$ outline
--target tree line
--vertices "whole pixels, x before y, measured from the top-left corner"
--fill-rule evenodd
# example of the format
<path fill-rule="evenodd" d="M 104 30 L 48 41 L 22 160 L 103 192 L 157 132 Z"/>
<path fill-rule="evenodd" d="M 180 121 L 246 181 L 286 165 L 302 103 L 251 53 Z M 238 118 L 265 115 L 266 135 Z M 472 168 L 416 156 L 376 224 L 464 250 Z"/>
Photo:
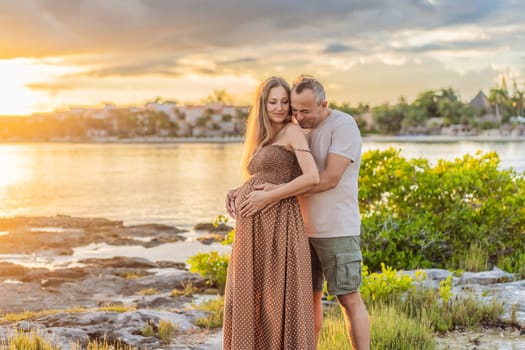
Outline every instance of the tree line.
<path fill-rule="evenodd" d="M 512 89 L 508 89 L 506 80 L 502 79 L 501 83 L 490 90 L 483 107 L 479 108 L 461 100 L 454 89 L 450 88 L 422 91 L 411 104 L 402 96 L 396 104 L 385 103 L 374 107 L 361 103 L 354 107 L 347 102 L 339 103 L 330 103 L 330 107 L 339 109 L 354 116 L 363 132 L 396 135 L 415 127 L 428 126 L 434 117 L 439 120 L 437 127 L 443 127 L 460 124 L 477 130 L 497 128 L 509 124 L 513 121 L 512 117 L 525 115 L 524 96 L 525 90 L 519 88 L 517 82 L 513 82 Z M 20 117 L 0 117 L 0 139 L 45 140 L 55 138 L 90 138 L 100 132 L 105 136 L 124 138 L 151 136 L 166 136 L 170 137 L 189 136 L 179 131 L 184 119 L 182 114 L 179 120 L 170 119 L 166 113 L 156 110 L 142 110 L 138 112 L 130 109 L 114 109 L 104 118 L 88 115 L 80 115 L 69 113 L 44 116 Z M 207 98 L 206 102 L 234 102 L 224 89 Z M 219 129 L 218 125 L 210 123 L 209 116 L 203 115 L 193 127 L 205 127 Z M 236 127 L 233 134 L 227 136 L 242 136 L 244 131 L 242 126 Z M 243 114 L 242 118 L 236 118 L 236 122 L 241 125 L 247 116 Z M 223 116 L 222 122 L 229 122 L 232 116 Z M 488 119 L 482 117 L 490 114 L 496 118 Z"/>
<path fill-rule="evenodd" d="M 427 126 L 431 118 L 440 118 L 440 127 L 458 124 L 467 125 L 475 129 L 486 129 L 497 128 L 502 125 L 511 123 L 513 116 L 525 116 L 524 96 L 525 90 L 519 88 L 514 80 L 512 91 L 508 89 L 506 81 L 503 77 L 501 84 L 491 89 L 487 97 L 487 105 L 481 108 L 474 107 L 469 102 L 463 102 L 459 97 L 457 92 L 451 88 L 446 88 L 438 90 L 428 90 L 420 93 L 412 103 L 408 103 L 406 99 L 402 97 L 393 105 L 387 103 L 376 106 L 372 108 L 365 104 L 360 104 L 356 107 L 352 107 L 347 103 L 338 104 L 334 103 L 329 105 L 333 108 L 337 108 L 354 116 L 362 130 L 366 130 L 383 134 L 398 134 L 410 127 Z M 366 113 L 371 113 L 373 120 L 373 127 L 366 126 L 367 122 L 363 117 Z M 491 120 L 483 120 L 482 116 L 490 114 L 496 117 Z"/>

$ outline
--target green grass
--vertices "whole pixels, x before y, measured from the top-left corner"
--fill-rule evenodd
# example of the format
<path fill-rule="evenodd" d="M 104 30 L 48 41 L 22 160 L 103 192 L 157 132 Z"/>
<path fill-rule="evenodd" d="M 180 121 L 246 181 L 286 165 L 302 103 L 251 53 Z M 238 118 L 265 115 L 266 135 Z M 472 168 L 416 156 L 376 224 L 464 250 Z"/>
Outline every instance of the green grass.
<path fill-rule="evenodd" d="M 319 335 L 318 350 L 326 350 L 339 349 L 343 350 L 352 348 L 348 340 L 346 323 L 338 306 L 325 308 L 324 313 L 323 326 Z"/>
<path fill-rule="evenodd" d="M 378 304 L 370 309 L 371 321 L 371 349 L 398 350 L 431 350 L 436 348 L 434 340 L 434 335 L 432 331 L 428 320 L 419 320 L 408 317 L 406 314 L 401 313 L 394 307 L 383 304 Z M 338 306 L 325 308 L 324 315 L 323 325 L 319 339 L 318 350 L 331 350 L 335 349 L 346 350 L 352 349 L 348 339 L 346 326 L 344 318 Z"/>
<path fill-rule="evenodd" d="M 172 324 L 170 321 L 160 320 L 158 326 L 157 336 L 166 344 L 169 344 L 178 328 L 177 324 Z"/>
<path fill-rule="evenodd" d="M 150 320 L 141 330 L 141 335 L 145 337 L 156 337 L 162 340 L 163 344 L 170 344 L 175 334 L 178 329 L 178 325 L 174 324 L 170 321 L 160 320 L 156 326 L 153 320 Z"/>
<path fill-rule="evenodd" d="M 0 345 L 0 350 L 59 350 L 60 347 L 53 345 L 50 341 L 39 334 L 33 332 L 25 333 L 20 331 L 16 331 L 14 335 L 10 336 L 7 340 L 7 342 L 2 342 Z"/>
<path fill-rule="evenodd" d="M 122 313 L 130 311 L 135 311 L 137 307 L 133 306 L 119 305 L 108 305 L 106 306 L 99 307 L 95 310 L 99 311 L 103 311 L 114 312 Z"/>
<path fill-rule="evenodd" d="M 173 289 L 170 295 L 173 297 L 178 297 L 183 295 L 186 296 L 190 297 L 198 291 L 198 288 L 193 285 L 191 281 L 186 283 L 182 282 L 181 284 L 182 286 L 182 290 L 178 289 Z"/>
<path fill-rule="evenodd" d="M 415 349 L 422 350 L 431 350 L 436 349 L 434 334 L 430 326 L 430 321 L 425 315 L 424 309 L 420 319 L 412 318 L 398 310 L 395 306 L 383 305 L 377 305 L 369 310 L 371 315 L 371 349 L 398 350 L 411 350 Z"/>
<path fill-rule="evenodd" d="M 151 337 L 155 336 L 156 333 L 155 332 L 153 321 L 149 321 L 141 330 L 141 335 L 145 337 Z"/>
<path fill-rule="evenodd" d="M 202 328 L 211 329 L 218 328 L 222 327 L 223 322 L 224 310 L 224 298 L 221 296 L 216 299 L 210 300 L 204 302 L 198 306 L 194 306 L 195 309 L 204 311 L 208 312 L 208 316 L 196 320 L 195 323 L 198 327 Z"/>
<path fill-rule="evenodd" d="M 36 311 L 34 312 L 26 311 L 19 313 L 7 313 L 1 316 L 0 317 L 0 323 L 17 322 L 23 320 L 29 320 L 37 318 L 42 316 L 46 316 L 61 313 L 81 313 L 89 311 L 88 309 L 84 308 L 76 307 L 78 308 L 60 309 L 55 309 Z"/>
<path fill-rule="evenodd" d="M 116 274 L 119 276 L 126 279 L 135 279 L 140 278 L 149 274 L 149 273 L 142 271 L 123 271 Z"/>
<path fill-rule="evenodd" d="M 400 313 L 403 313 L 416 320 L 429 319 L 431 330 L 441 333 L 457 329 L 471 329 L 476 330 L 482 325 L 491 326 L 497 323 L 503 312 L 503 305 L 494 299 L 490 304 L 484 304 L 479 299 L 472 295 L 456 296 L 446 301 L 440 298 L 439 293 L 432 290 L 422 289 L 406 295 L 403 299 L 399 299 L 389 305 L 395 305 Z"/>
<path fill-rule="evenodd" d="M 87 345 L 86 350 L 136 350 L 130 345 L 118 343 L 110 344 L 104 339 L 98 339 L 94 340 L 90 340 Z M 77 347 L 73 346 L 71 350 L 80 350 L 84 348 L 80 347 Z"/>
<path fill-rule="evenodd" d="M 7 313 L 3 315 L 0 315 L 0 323 L 7 323 L 16 322 L 24 320 L 30 320 L 35 319 L 39 317 L 57 314 L 62 313 L 83 313 L 87 312 L 92 311 L 91 309 L 79 307 L 63 309 L 54 309 L 35 311 L 26 311 L 18 313 Z M 135 306 L 113 305 L 104 306 L 96 308 L 96 311 L 102 311 L 123 312 L 132 311 L 136 310 Z"/>
<path fill-rule="evenodd" d="M 459 267 L 467 271 L 475 272 L 486 271 L 488 268 L 488 250 L 483 248 L 480 244 L 476 242 L 470 245 L 469 249 L 465 253 L 463 261 L 459 261 Z"/>
<path fill-rule="evenodd" d="M 144 289 L 137 292 L 136 294 L 147 296 L 155 295 L 160 293 L 160 291 L 154 288 L 146 288 L 148 289 Z"/>

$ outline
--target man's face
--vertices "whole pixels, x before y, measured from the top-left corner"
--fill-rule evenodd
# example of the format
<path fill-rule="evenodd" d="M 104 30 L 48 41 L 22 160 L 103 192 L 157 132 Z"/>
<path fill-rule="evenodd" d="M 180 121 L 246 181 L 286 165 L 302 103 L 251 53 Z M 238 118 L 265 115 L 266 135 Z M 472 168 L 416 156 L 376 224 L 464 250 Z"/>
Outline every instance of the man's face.
<path fill-rule="evenodd" d="M 295 118 L 301 127 L 307 129 L 315 129 L 323 120 L 323 112 L 326 107 L 326 102 L 319 104 L 317 103 L 312 90 L 307 89 L 298 94 L 294 91 L 292 91 L 291 96 L 292 113 Z"/>

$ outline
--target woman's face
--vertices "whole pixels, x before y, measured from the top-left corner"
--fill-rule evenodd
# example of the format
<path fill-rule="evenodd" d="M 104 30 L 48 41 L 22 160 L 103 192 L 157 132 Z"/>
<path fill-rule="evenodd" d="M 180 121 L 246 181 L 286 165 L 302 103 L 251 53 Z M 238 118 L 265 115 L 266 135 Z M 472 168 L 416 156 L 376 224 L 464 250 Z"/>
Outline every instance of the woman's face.
<path fill-rule="evenodd" d="M 270 89 L 268 97 L 266 104 L 266 110 L 269 117 L 271 123 L 282 123 L 288 118 L 290 109 L 290 102 L 288 93 L 286 89 L 281 86 Z"/>

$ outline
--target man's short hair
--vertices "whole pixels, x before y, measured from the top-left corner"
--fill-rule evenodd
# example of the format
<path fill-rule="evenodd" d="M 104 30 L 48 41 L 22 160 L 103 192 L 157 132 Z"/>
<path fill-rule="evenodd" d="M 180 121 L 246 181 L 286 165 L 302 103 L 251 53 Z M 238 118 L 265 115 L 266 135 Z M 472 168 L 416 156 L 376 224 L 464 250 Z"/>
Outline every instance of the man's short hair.
<path fill-rule="evenodd" d="M 309 89 L 313 91 L 317 104 L 323 103 L 326 99 L 326 95 L 325 90 L 323 86 L 315 77 L 311 75 L 301 74 L 293 81 L 292 91 L 294 91 L 298 94 L 302 93 L 304 90 Z"/>

